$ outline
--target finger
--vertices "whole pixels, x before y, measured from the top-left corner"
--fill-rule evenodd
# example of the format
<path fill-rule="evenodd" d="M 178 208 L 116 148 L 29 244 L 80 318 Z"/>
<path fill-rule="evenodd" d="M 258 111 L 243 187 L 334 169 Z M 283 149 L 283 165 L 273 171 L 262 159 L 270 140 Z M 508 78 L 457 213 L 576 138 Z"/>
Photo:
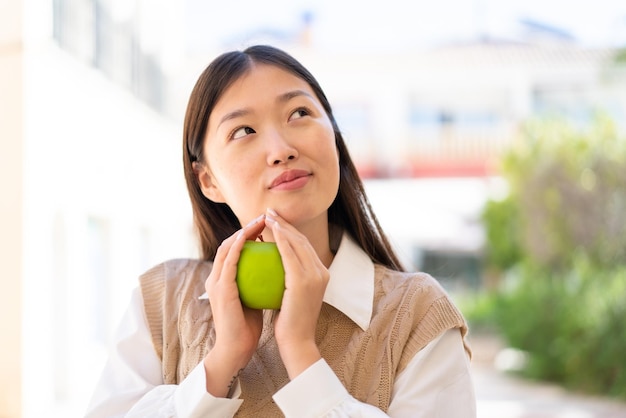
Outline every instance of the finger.
<path fill-rule="evenodd" d="M 250 239 L 255 239 L 262 231 L 265 227 L 264 221 L 265 215 L 263 214 L 254 219 L 245 226 L 224 240 L 219 246 L 214 259 L 214 268 L 220 268 L 230 252 L 232 246 L 239 238 Z"/>
<path fill-rule="evenodd" d="M 229 244 L 226 255 L 224 259 L 224 264 L 222 268 L 227 267 L 228 269 L 226 273 L 230 273 L 233 268 L 236 274 L 237 265 L 241 251 L 246 240 L 255 240 L 258 235 L 262 232 L 265 227 L 265 215 L 263 214 L 253 220 L 232 236 L 227 239 L 232 240 Z"/>
<path fill-rule="evenodd" d="M 254 240 L 258 237 L 265 227 L 265 222 L 266 214 L 261 214 L 256 218 L 251 221 L 241 229 L 241 230 L 248 240 Z"/>
<path fill-rule="evenodd" d="M 213 262 L 213 267 L 211 272 L 205 283 L 208 292 L 211 281 L 215 283 L 224 277 L 224 266 L 235 263 L 235 268 L 239 257 L 243 243 L 246 239 L 253 239 L 260 234 L 265 227 L 264 219 L 265 215 L 263 214 L 254 219 L 241 229 L 230 236 L 221 243 L 216 252 Z M 240 240 L 242 242 L 238 248 L 233 252 L 231 250 L 234 244 Z M 232 277 L 232 267 L 227 270 L 226 277 Z"/>
<path fill-rule="evenodd" d="M 292 276 L 300 279 L 323 278 L 327 270 L 307 238 L 294 228 L 284 228 L 283 224 L 270 219 L 269 223 L 272 225 L 272 230 L 276 244 L 281 255 L 282 262 L 286 272 L 291 273 L 286 276 L 286 286 L 290 285 Z"/>
<path fill-rule="evenodd" d="M 251 221 L 246 225 L 224 240 L 220 246 L 224 248 L 227 252 L 230 248 L 230 247 L 240 235 L 244 235 L 246 239 L 250 239 L 255 240 L 265 227 L 264 221 L 265 219 L 265 213 L 256 218 Z"/>
<path fill-rule="evenodd" d="M 300 232 L 274 212 L 268 209 L 268 214 L 265 221 L 267 227 L 271 228 L 274 239 L 286 269 L 290 264 L 294 264 L 293 260 L 297 261 L 293 267 L 300 267 L 305 260 L 301 260 L 294 248 L 299 247 L 310 246 L 308 240 L 300 241 L 297 236 L 301 236 Z"/>
<path fill-rule="evenodd" d="M 282 242 L 283 240 L 289 244 L 291 254 L 298 259 L 301 265 L 314 265 L 318 268 L 324 268 L 323 264 L 310 242 L 303 234 L 274 211 L 268 208 L 266 218 L 266 225 L 272 228 L 272 232 L 276 231 L 275 236 L 275 240 L 279 249 L 283 248 L 286 252 L 290 250 Z"/>
<path fill-rule="evenodd" d="M 272 231 L 276 245 L 280 254 L 283 265 L 286 271 L 292 271 L 295 269 L 302 270 L 302 263 L 297 255 L 288 239 L 285 236 L 284 230 L 278 223 L 274 222 L 271 226 Z"/>

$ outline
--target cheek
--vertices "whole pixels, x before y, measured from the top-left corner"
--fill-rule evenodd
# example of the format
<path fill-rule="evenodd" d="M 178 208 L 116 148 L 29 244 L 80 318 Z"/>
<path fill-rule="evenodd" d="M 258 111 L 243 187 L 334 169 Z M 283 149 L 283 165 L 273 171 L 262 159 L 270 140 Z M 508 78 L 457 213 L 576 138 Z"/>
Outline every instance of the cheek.
<path fill-rule="evenodd" d="M 327 124 L 323 124 L 319 126 L 315 136 L 316 136 L 315 147 L 314 151 L 320 155 L 324 155 L 327 159 L 334 160 L 338 160 L 338 150 L 336 145 L 335 134 L 329 121 Z"/>
<path fill-rule="evenodd" d="M 324 146 L 319 146 L 317 150 L 321 159 L 325 161 L 327 165 L 332 166 L 336 166 L 338 171 L 339 161 L 339 151 L 335 143 L 334 136 L 333 139 L 330 141 L 325 142 Z"/>
<path fill-rule="evenodd" d="M 243 168 L 234 165 L 229 165 L 220 169 L 216 177 L 218 178 L 219 184 L 224 194 L 232 198 L 237 196 L 242 193 L 245 193 L 245 186 L 249 181 L 249 177 Z"/>
<path fill-rule="evenodd" d="M 340 176 L 339 155 L 339 151 L 335 144 L 334 135 L 332 141 L 326 142 L 324 146 L 320 146 L 316 148 L 318 161 L 322 161 L 324 174 L 329 187 L 334 187 L 338 188 L 339 184 Z"/>
<path fill-rule="evenodd" d="M 228 205 L 236 212 L 242 201 L 247 202 L 254 194 L 254 187 L 258 184 L 259 174 L 254 172 L 250 163 L 243 162 L 237 163 L 221 164 L 215 174 L 221 191 Z"/>

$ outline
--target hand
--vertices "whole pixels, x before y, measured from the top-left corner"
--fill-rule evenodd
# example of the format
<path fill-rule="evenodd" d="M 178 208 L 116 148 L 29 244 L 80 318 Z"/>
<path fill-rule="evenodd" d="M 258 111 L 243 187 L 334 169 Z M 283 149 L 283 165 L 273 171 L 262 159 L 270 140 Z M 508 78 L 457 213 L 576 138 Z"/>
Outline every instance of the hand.
<path fill-rule="evenodd" d="M 237 264 L 244 242 L 248 239 L 255 239 L 265 227 L 263 214 L 230 237 L 223 241 L 217 251 L 213 264 L 212 270 L 205 284 L 211 307 L 216 335 L 215 344 L 204 360 L 207 386 L 207 391 L 215 396 L 226 396 L 233 379 L 241 369 L 246 366 L 256 349 L 262 330 L 263 322 L 262 311 L 247 308 L 242 305 L 236 283 Z"/>
<path fill-rule="evenodd" d="M 315 342 L 315 333 L 324 294 L 330 275 L 307 238 L 275 212 L 269 210 L 264 222 L 271 231 L 281 256 L 285 273 L 285 290 L 281 308 L 275 320 L 275 334 L 281 357 L 291 380 L 322 357 Z"/>

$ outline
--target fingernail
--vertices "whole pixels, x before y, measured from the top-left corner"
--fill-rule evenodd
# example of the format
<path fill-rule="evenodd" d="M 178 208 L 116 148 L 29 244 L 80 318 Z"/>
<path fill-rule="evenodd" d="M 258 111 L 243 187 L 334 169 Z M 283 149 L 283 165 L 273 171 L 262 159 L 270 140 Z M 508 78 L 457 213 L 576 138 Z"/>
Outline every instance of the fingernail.
<path fill-rule="evenodd" d="M 244 228 L 251 226 L 257 223 L 266 216 L 263 214 L 262 214 L 248 223 Z"/>
<path fill-rule="evenodd" d="M 271 216 L 266 216 L 266 220 L 273 224 L 278 222 L 275 220 L 277 219 L 275 219 Z"/>
<path fill-rule="evenodd" d="M 278 215 L 275 210 L 274 210 L 271 208 L 267 208 L 267 212 L 271 215 L 275 216 L 279 216 Z"/>
<path fill-rule="evenodd" d="M 240 230 L 236 237 L 236 241 L 240 240 L 243 236 L 244 238 L 244 230 L 242 230 L 244 229 Z"/>

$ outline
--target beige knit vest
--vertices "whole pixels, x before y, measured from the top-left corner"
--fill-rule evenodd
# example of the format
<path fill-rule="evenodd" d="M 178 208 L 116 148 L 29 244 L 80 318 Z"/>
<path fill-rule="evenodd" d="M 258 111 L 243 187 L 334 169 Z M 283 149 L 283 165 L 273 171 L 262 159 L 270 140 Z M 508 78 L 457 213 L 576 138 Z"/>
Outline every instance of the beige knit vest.
<path fill-rule="evenodd" d="M 316 340 L 322 355 L 352 396 L 386 411 L 389 405 L 395 376 L 403 370 L 412 357 L 431 341 L 448 329 L 459 328 L 464 339 L 467 333 L 467 327 L 463 317 L 436 280 L 424 273 L 400 273 L 378 265 L 375 269 L 375 292 L 370 326 L 364 331 L 344 314 L 328 304 L 323 304 L 317 327 Z M 162 362 L 164 384 L 178 384 L 199 363 L 214 344 L 215 337 L 209 301 L 197 299 L 204 291 L 204 282 L 211 269 L 211 263 L 194 260 L 172 260 L 155 267 L 140 277 L 146 313 L 155 349 Z M 265 311 L 263 330 L 256 353 L 240 376 L 243 404 L 235 416 L 242 417 L 283 417 L 272 399 L 272 395 L 288 382 L 288 376 L 280 358 L 273 332 L 273 311 Z M 467 343 L 465 348 L 470 355 Z"/>

